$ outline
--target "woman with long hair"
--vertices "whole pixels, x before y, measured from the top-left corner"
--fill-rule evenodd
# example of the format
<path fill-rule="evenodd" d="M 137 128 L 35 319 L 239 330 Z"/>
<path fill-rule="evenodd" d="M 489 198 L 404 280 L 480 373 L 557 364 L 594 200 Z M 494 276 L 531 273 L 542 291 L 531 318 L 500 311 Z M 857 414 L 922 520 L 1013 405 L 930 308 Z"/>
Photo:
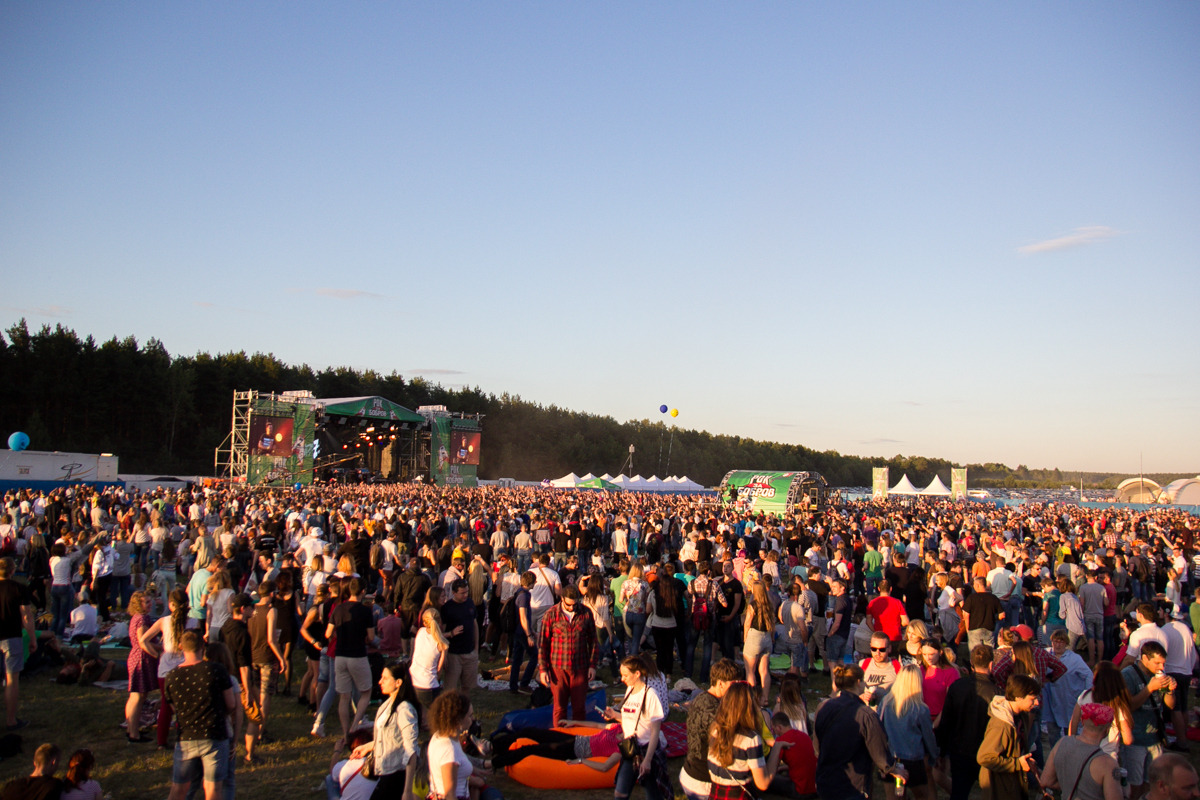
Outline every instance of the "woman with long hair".
<path fill-rule="evenodd" d="M 744 634 L 743 655 L 745 664 L 746 680 L 752 686 L 757 686 L 760 705 L 766 707 L 769 703 L 770 680 L 769 659 L 773 646 L 774 620 L 774 607 L 769 598 L 765 584 L 762 578 L 750 580 L 746 611 L 744 617 Z"/>
<path fill-rule="evenodd" d="M 413 659 L 409 669 L 415 694 L 422 707 L 429 709 L 440 693 L 441 685 L 438 675 L 444 664 L 449 643 L 443 631 L 441 615 L 437 608 L 430 606 L 423 611 L 421 618 L 421 627 L 417 632 L 414 643 Z"/>
<path fill-rule="evenodd" d="M 231 617 L 230 602 L 234 595 L 230 575 L 227 570 L 222 569 L 215 572 L 208 580 L 204 598 L 207 636 L 205 640 L 209 643 L 215 643 L 220 641 L 220 629 Z"/>
<path fill-rule="evenodd" d="M 160 696 L 168 673 L 183 662 L 183 655 L 178 645 L 186 627 L 189 609 L 187 590 L 177 586 L 168 599 L 169 616 L 161 617 L 139 636 L 139 643 L 145 652 L 158 659 L 157 677 Z M 160 703 L 157 721 L 157 744 L 159 749 L 167 749 L 167 744 L 172 713 L 171 705 L 164 700 Z M 152 643 L 156 637 L 160 638 L 161 650 Z"/>
<path fill-rule="evenodd" d="M 101 800 L 104 794 L 98 781 L 91 778 L 91 773 L 95 765 L 95 758 L 91 751 L 84 747 L 71 754 L 63 782 L 61 800 Z"/>
<path fill-rule="evenodd" d="M 292 654 L 298 634 L 297 618 L 298 612 L 294 572 L 288 568 L 280 571 L 276 581 L 276 589 L 272 604 L 275 608 L 279 634 L 279 646 L 283 654 L 282 673 L 279 678 L 282 685 L 281 696 L 291 697 L 292 671 Z"/>
<path fill-rule="evenodd" d="M 469 729 L 473 721 L 473 711 L 469 697 L 463 692 L 455 690 L 439 695 L 429 709 L 429 727 L 432 735 L 427 747 L 430 797 L 442 800 L 476 800 L 485 782 L 478 776 L 473 775 L 473 765 L 462 749 L 460 742 Z"/>
<path fill-rule="evenodd" d="M 1068 731 L 1069 735 L 1077 735 L 1081 725 L 1081 708 L 1088 703 L 1099 703 L 1107 706 L 1113 710 L 1114 718 L 1106 740 L 1100 745 L 1103 752 L 1118 759 L 1123 748 L 1133 744 L 1133 735 L 1130 693 L 1119 669 L 1112 662 L 1102 661 L 1095 666 L 1093 687 L 1081 694 L 1074 708 Z"/>
<path fill-rule="evenodd" d="M 786 673 L 781 680 L 780 689 L 774 709 L 776 713 L 782 712 L 787 716 L 792 729 L 810 734 L 810 725 L 807 704 L 803 694 L 802 683 L 799 676 L 791 673 Z"/>
<path fill-rule="evenodd" d="M 402 796 L 411 796 L 415 769 L 409 769 L 418 753 L 418 739 L 420 720 L 419 705 L 414 690 L 408 664 L 400 662 L 385 666 L 380 677 L 379 686 L 385 698 L 375 717 L 372 740 L 354 749 L 350 755 L 350 759 L 363 758 L 369 753 L 373 753 L 378 781 L 370 800 L 387 800 Z"/>
<path fill-rule="evenodd" d="M 130 651 L 127 657 L 127 666 L 129 694 L 125 709 L 127 737 L 130 743 L 148 742 L 149 739 L 141 735 L 140 715 L 144 696 L 158 688 L 157 669 L 157 660 L 141 643 L 141 636 L 152 626 L 146 614 L 146 602 L 144 592 L 138 591 L 132 594 L 128 606 L 128 611 L 132 615 L 129 623 Z"/>
<path fill-rule="evenodd" d="M 721 701 L 709 731 L 707 764 L 711 787 L 709 800 L 752 800 L 751 785 L 760 791 L 766 791 L 777 772 L 781 754 L 787 744 L 778 739 L 766 759 L 763 754 L 765 746 L 760 732 L 762 717 L 756 692 L 749 683 L 737 682 L 730 685 Z"/>
<path fill-rule="evenodd" d="M 327 584 L 322 584 L 317 587 L 313 600 L 300 627 L 299 635 L 306 659 L 306 671 L 301 681 L 298 694 L 298 704 L 308 707 L 310 711 L 315 711 L 317 701 L 322 694 L 318 694 L 322 651 L 327 643 L 324 635 L 328 621 L 324 614 L 330 594 Z"/>
<path fill-rule="evenodd" d="M 891 749 L 908 772 L 907 786 L 918 800 L 933 800 L 936 795 L 934 787 L 929 781 L 929 766 L 940 757 L 932 726 L 932 717 L 923 697 L 922 669 L 914 664 L 903 667 L 880 704 L 879 715 Z"/>
<path fill-rule="evenodd" d="M 630 567 L 626 581 L 621 586 L 620 604 L 625 608 L 624 620 L 630 634 L 629 655 L 636 655 L 640 653 L 645 630 L 649 587 L 644 579 L 644 570 L 640 562 L 634 561 Z"/>
<path fill-rule="evenodd" d="M 26 553 L 28 569 L 28 585 L 34 602 L 35 610 L 44 610 L 48 607 L 47 598 L 47 586 L 51 578 L 50 558 L 51 554 L 46 545 L 43 533 L 35 532 L 28 538 L 28 548 Z"/>
<path fill-rule="evenodd" d="M 657 670 L 668 676 L 672 673 L 674 663 L 674 648 L 677 636 L 678 613 L 683 601 L 676 585 L 676 580 L 667 570 L 661 570 L 656 580 L 650 585 L 646 607 L 646 623 L 655 642 L 655 654 Z"/>
<path fill-rule="evenodd" d="M 616 659 L 615 645 L 616 641 L 612 610 L 612 597 L 608 589 L 608 582 L 599 570 L 594 568 L 583 583 L 582 603 L 592 612 L 598 638 L 598 645 L 602 658 Z M 614 665 L 614 671 L 618 668 Z"/>

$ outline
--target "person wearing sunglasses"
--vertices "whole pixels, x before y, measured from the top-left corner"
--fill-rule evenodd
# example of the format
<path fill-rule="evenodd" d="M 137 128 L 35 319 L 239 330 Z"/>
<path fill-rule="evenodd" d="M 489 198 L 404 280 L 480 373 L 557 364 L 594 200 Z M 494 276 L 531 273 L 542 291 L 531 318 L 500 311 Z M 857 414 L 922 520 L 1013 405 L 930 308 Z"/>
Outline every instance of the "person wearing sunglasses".
<path fill-rule="evenodd" d="M 890 689 L 901 669 L 900 661 L 890 657 L 892 646 L 888 635 L 881 631 L 876 631 L 871 635 L 870 648 L 871 657 L 862 661 L 860 665 L 864 674 L 864 681 L 871 694 L 870 705 L 876 705 Z"/>

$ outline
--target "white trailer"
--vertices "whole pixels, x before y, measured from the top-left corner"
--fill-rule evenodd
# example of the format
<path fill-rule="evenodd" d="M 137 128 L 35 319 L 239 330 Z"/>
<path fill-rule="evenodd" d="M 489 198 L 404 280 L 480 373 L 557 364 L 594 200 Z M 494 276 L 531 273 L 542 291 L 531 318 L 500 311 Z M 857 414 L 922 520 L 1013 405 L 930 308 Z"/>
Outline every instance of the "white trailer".
<path fill-rule="evenodd" d="M 118 457 L 110 454 L 65 453 L 61 452 L 0 450 L 0 490 L 23 488 L 46 490 L 79 484 L 98 485 L 114 485 L 120 482 L 118 475 Z"/>

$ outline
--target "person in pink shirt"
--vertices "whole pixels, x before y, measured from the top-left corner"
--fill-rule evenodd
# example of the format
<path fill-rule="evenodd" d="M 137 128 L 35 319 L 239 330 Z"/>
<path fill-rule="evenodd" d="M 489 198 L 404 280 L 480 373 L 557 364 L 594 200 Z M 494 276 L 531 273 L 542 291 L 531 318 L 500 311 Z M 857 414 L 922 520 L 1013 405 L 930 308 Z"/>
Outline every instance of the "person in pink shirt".
<path fill-rule="evenodd" d="M 920 660 L 923 675 L 922 692 L 923 698 L 932 716 L 936 720 L 942 710 L 949 687 L 960 677 L 959 671 L 953 666 L 944 663 L 944 657 L 941 647 L 934 639 L 926 639 L 921 643 Z"/>

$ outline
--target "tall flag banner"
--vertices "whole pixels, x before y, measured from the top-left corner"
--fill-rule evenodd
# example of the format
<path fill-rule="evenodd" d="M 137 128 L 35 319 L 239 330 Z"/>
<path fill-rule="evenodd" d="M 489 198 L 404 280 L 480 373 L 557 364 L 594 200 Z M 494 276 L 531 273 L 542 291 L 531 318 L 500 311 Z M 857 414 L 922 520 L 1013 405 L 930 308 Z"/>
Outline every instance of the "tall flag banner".
<path fill-rule="evenodd" d="M 886 500 L 888 495 L 889 481 L 889 467 L 873 468 L 872 489 L 872 498 L 879 500 Z"/>
<path fill-rule="evenodd" d="M 952 468 L 951 473 L 951 498 L 956 500 L 967 498 L 967 468 Z"/>

